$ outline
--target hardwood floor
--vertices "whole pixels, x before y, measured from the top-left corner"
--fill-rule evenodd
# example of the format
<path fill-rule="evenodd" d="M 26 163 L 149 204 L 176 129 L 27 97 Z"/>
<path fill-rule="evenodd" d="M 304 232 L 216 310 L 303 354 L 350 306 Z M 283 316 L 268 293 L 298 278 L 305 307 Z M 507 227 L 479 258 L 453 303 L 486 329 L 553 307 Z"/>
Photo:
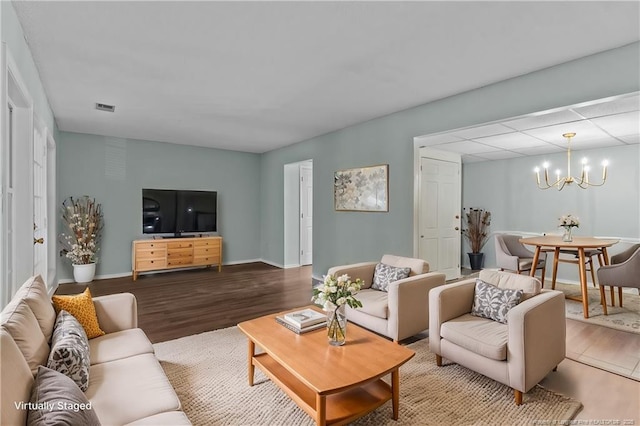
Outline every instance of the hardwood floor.
<path fill-rule="evenodd" d="M 199 269 L 142 275 L 134 283 L 131 277 L 98 280 L 89 284 L 90 292 L 95 296 L 125 292 L 133 293 L 137 298 L 139 327 L 145 331 L 151 341 L 155 343 L 235 325 L 239 322 L 291 308 L 311 304 L 311 266 L 283 270 L 263 263 L 224 266 L 219 273 L 216 268 Z M 84 291 L 86 285 L 72 283 L 60 285 L 55 294 L 74 294 Z"/>
<path fill-rule="evenodd" d="M 124 292 L 132 292 L 138 300 L 139 325 L 154 343 L 235 325 L 239 322 L 267 314 L 309 304 L 312 286 L 311 266 L 284 270 L 261 263 L 225 266 L 219 274 L 215 268 L 142 275 L 134 283 L 130 277 L 93 281 L 89 286 L 93 296 Z M 582 401 L 584 408 L 575 419 L 583 424 L 640 424 L 640 382 L 639 382 L 567 359 L 560 364 L 557 372 L 550 373 L 541 383 L 544 387 Z M 567 352 L 580 352 L 592 358 L 599 358 L 605 363 L 615 362 L 628 367 L 638 355 L 640 336 L 567 319 Z M 72 294 L 82 292 L 86 286 L 75 284 L 61 284 L 56 294 Z M 617 423 L 601 423 L 605 421 L 621 421 Z"/>

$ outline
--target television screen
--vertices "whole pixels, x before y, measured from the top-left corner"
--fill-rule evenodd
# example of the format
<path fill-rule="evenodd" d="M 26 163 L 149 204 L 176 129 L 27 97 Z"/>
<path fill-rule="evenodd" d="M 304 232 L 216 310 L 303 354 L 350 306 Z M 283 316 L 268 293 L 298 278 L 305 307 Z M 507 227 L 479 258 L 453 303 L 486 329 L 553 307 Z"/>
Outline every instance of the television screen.
<path fill-rule="evenodd" d="M 180 233 L 185 232 L 216 232 L 216 228 L 217 193 L 208 191 L 178 191 L 177 194 L 176 232 Z"/>
<path fill-rule="evenodd" d="M 176 191 L 170 190 L 142 189 L 143 219 L 143 233 L 175 233 L 176 225 Z"/>
<path fill-rule="evenodd" d="M 160 189 L 142 189 L 143 233 L 147 234 L 158 233 L 172 233 L 177 234 L 193 232 L 217 232 L 217 193 L 212 191 L 169 190 Z"/>

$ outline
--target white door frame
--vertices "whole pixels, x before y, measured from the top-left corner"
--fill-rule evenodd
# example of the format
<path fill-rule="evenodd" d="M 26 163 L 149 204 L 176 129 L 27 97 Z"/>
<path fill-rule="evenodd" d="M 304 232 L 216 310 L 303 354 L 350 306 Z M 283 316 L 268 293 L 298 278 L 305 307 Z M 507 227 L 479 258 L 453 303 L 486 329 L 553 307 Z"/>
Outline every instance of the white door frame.
<path fill-rule="evenodd" d="M 438 160 L 455 162 L 462 163 L 460 154 L 432 149 L 421 145 L 421 137 L 414 137 L 414 211 L 413 220 L 413 254 L 416 259 L 419 255 L 420 233 L 420 229 L 419 225 L 421 184 L 421 158 L 426 157 Z M 461 202 L 461 181 L 458 190 L 458 196 Z"/>
<path fill-rule="evenodd" d="M 284 263 L 284 268 L 300 267 L 300 174 L 300 166 L 304 164 L 308 164 L 312 166 L 312 160 L 309 159 L 284 165 Z"/>
<path fill-rule="evenodd" d="M 1 301 L 2 307 L 7 303 L 19 287 L 33 273 L 33 180 L 32 176 L 33 148 L 33 100 L 5 43 L 1 45 L 2 90 L 0 92 L 2 135 L 2 174 L 1 178 L 2 216 L 0 227 L 0 243 L 2 247 L 0 253 L 0 277 L 2 284 Z M 13 136 L 9 139 L 8 104 L 13 105 Z M 13 144 L 9 146 L 11 139 Z"/>

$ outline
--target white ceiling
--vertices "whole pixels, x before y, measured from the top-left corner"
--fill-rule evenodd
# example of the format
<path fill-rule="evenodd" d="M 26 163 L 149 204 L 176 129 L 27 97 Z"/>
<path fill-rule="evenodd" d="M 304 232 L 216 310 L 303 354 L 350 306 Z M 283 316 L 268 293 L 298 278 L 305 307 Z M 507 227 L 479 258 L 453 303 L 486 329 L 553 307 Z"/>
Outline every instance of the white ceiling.
<path fill-rule="evenodd" d="M 495 123 L 419 137 L 417 141 L 419 146 L 462 154 L 462 159 L 465 163 L 563 152 L 567 151 L 567 139 L 561 136 L 565 133 L 577 133 L 571 142 L 571 150 L 577 150 L 609 147 L 630 144 L 640 144 L 640 95 L 636 93 L 543 112 Z"/>
<path fill-rule="evenodd" d="M 532 2 L 221 2 L 13 1 L 60 130 L 211 147 L 261 153 L 374 118 L 639 40 L 640 2 L 576 2 L 572 1 Z M 515 153 L 522 155 L 551 147 L 539 144 L 548 141 L 524 120 L 472 133 L 477 159 L 488 159 Z M 116 105 L 114 114 L 95 110 L 95 102 Z M 600 130 L 612 125 L 605 117 L 589 121 Z M 449 148 L 470 141 L 464 134 L 455 134 Z M 514 139 L 499 135 L 520 129 L 524 130 Z M 561 117 L 546 117 L 553 122 Z"/>

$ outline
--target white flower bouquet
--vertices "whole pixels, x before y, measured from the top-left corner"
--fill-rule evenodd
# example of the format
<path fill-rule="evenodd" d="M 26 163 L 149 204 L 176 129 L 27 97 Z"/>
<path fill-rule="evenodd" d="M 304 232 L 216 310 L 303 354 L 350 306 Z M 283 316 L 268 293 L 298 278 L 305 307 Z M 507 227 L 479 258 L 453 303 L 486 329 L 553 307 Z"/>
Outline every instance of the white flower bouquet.
<path fill-rule="evenodd" d="M 62 209 L 62 220 L 64 228 L 60 236 L 60 243 L 62 247 L 60 254 L 71 260 L 74 265 L 95 263 L 97 259 L 96 255 L 99 249 L 98 244 L 103 226 L 103 215 L 101 206 L 88 196 L 83 196 L 77 199 L 69 197 L 63 202 Z"/>
<path fill-rule="evenodd" d="M 345 274 L 337 277 L 330 275 L 325 275 L 323 284 L 313 290 L 312 302 L 322 304 L 328 315 L 327 326 L 328 337 L 331 344 L 335 344 L 339 345 L 344 344 L 346 337 L 346 318 L 344 309 L 346 305 L 355 308 L 362 307 L 362 303 L 353 296 L 362 288 L 363 281 L 359 278 L 352 282 L 349 276 Z"/>
<path fill-rule="evenodd" d="M 559 222 L 558 226 L 560 227 L 564 227 L 566 229 L 573 227 L 579 227 L 580 223 L 579 218 L 571 215 L 572 214 L 567 214 L 569 215 L 564 215 L 559 218 Z"/>

